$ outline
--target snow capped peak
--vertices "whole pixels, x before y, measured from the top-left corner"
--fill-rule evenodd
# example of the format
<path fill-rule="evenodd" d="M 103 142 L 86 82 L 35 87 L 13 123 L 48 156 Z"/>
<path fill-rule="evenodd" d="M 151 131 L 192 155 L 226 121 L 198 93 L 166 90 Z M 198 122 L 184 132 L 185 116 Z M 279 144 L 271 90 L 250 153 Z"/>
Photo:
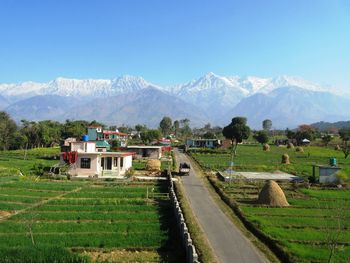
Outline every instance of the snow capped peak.
<path fill-rule="evenodd" d="M 187 83 L 169 87 L 161 87 L 148 82 L 144 78 L 137 76 L 125 75 L 112 79 L 79 79 L 60 77 L 46 83 L 38 83 L 30 81 L 16 84 L 0 84 L 0 92 L 5 97 L 19 97 L 26 98 L 37 95 L 83 96 L 104 97 L 134 92 L 151 86 L 158 89 L 183 98 L 183 99 L 193 103 L 200 103 L 204 100 L 208 105 L 214 104 L 210 102 L 218 101 L 227 105 L 235 104 L 241 99 L 256 93 L 268 93 L 280 87 L 301 87 L 299 88 L 315 91 L 326 91 L 323 87 L 298 77 L 290 76 L 280 76 L 273 78 L 262 78 L 254 76 L 241 77 L 237 76 L 220 76 L 212 72 L 208 72 L 203 76 L 197 79 L 194 79 Z"/>

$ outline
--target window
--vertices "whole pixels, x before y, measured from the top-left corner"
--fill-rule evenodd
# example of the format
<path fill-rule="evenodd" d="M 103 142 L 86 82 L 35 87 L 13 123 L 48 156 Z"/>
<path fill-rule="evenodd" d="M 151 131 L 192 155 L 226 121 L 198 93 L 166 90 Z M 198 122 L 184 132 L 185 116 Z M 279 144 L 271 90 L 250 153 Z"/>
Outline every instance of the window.
<path fill-rule="evenodd" d="M 120 166 L 122 169 L 123 165 L 123 159 L 125 158 L 121 157 L 120 158 Z"/>
<path fill-rule="evenodd" d="M 84 169 L 90 169 L 91 165 L 91 158 L 81 158 L 81 168 Z"/>

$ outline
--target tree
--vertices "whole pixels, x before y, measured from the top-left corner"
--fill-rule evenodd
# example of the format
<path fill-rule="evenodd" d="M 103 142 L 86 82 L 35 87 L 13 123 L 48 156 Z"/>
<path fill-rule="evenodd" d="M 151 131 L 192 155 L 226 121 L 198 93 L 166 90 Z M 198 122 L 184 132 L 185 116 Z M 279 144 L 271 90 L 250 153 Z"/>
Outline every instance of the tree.
<path fill-rule="evenodd" d="M 17 129 L 17 125 L 16 124 L 11 118 L 9 114 L 3 111 L 1 111 L 0 114 L 0 147 L 2 150 L 6 150 L 9 149 L 11 139 L 13 138 L 14 134 Z"/>
<path fill-rule="evenodd" d="M 140 133 L 141 141 L 142 139 L 143 143 L 148 144 L 153 141 L 161 138 L 161 132 L 157 129 L 149 129 L 151 130 L 147 130 Z"/>
<path fill-rule="evenodd" d="M 263 130 L 265 131 L 259 131 L 253 136 L 255 140 L 257 140 L 260 144 L 264 144 L 268 142 L 269 138 L 267 131 Z"/>
<path fill-rule="evenodd" d="M 339 130 L 339 135 L 342 140 L 342 150 L 344 154 L 344 158 L 346 159 L 349 156 L 350 152 L 350 143 L 349 145 L 350 137 L 350 129 L 347 129 L 343 128 Z"/>
<path fill-rule="evenodd" d="M 160 123 L 160 125 L 159 125 L 161 130 L 164 137 L 166 137 L 170 134 L 172 127 L 172 121 L 170 117 L 163 117 L 163 118 Z"/>
<path fill-rule="evenodd" d="M 310 125 L 305 124 L 298 126 L 298 130 L 295 134 L 295 138 L 300 146 L 300 143 L 301 145 L 303 139 L 307 139 L 311 141 L 315 139 L 316 131 L 314 127 Z"/>
<path fill-rule="evenodd" d="M 287 128 L 285 132 L 286 137 L 289 139 L 294 139 L 295 137 L 295 132 L 292 131 Z"/>
<path fill-rule="evenodd" d="M 89 125 L 90 124 L 86 121 L 82 120 L 70 121 L 72 120 L 66 120 L 65 124 L 63 126 L 62 137 L 65 138 L 71 137 L 75 138 L 79 138 L 84 134 L 86 133 L 86 129 Z"/>
<path fill-rule="evenodd" d="M 327 145 L 328 147 L 329 142 L 333 139 L 332 135 L 328 134 L 326 134 L 322 136 L 322 140 L 326 147 Z"/>
<path fill-rule="evenodd" d="M 232 148 L 232 152 L 235 157 L 238 144 L 242 142 L 243 140 L 248 138 L 250 134 L 250 130 L 249 126 L 246 125 L 247 121 L 248 120 L 244 117 L 234 117 L 229 125 L 225 126 L 222 131 L 222 132 L 225 137 L 226 138 L 231 140 L 233 146 Z"/>
<path fill-rule="evenodd" d="M 262 123 L 263 130 L 268 131 L 272 128 L 272 121 L 269 119 L 265 119 Z"/>
<path fill-rule="evenodd" d="M 146 130 L 148 128 L 144 125 L 139 124 L 135 125 L 135 129 L 138 133 L 139 132 Z"/>
<path fill-rule="evenodd" d="M 207 131 L 202 137 L 205 139 L 216 139 L 216 135 L 212 132 L 211 131 Z"/>
<path fill-rule="evenodd" d="M 173 124 L 173 128 L 174 130 L 175 136 L 177 136 L 179 131 L 180 125 L 179 121 L 177 120 L 175 120 Z"/>
<path fill-rule="evenodd" d="M 180 124 L 182 136 L 186 138 L 187 137 L 192 135 L 192 131 L 189 125 L 190 121 L 189 119 L 185 118 L 180 120 Z"/>

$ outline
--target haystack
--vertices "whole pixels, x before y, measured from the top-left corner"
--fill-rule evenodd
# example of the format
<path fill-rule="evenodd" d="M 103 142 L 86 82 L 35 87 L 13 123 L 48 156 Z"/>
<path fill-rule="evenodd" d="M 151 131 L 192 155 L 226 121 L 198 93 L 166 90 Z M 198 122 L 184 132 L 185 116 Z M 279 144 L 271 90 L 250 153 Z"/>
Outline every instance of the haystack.
<path fill-rule="evenodd" d="M 304 153 L 303 147 L 299 146 L 297 147 L 296 147 L 295 151 L 297 152 Z"/>
<path fill-rule="evenodd" d="M 268 144 L 264 144 L 263 147 L 263 151 L 270 151 L 270 146 Z"/>
<path fill-rule="evenodd" d="M 289 204 L 286 199 L 284 192 L 276 182 L 272 180 L 269 180 L 263 187 L 259 194 L 258 201 L 259 204 L 262 204 L 272 206 L 280 207 L 289 206 Z"/>
<path fill-rule="evenodd" d="M 282 162 L 280 163 L 285 164 L 290 164 L 289 155 L 285 153 L 285 154 L 282 155 Z"/>
<path fill-rule="evenodd" d="M 293 149 L 294 148 L 294 144 L 290 142 L 290 143 L 287 144 L 287 148 L 289 149 Z"/>
<path fill-rule="evenodd" d="M 151 171 L 160 171 L 161 167 L 161 163 L 160 160 L 148 160 L 146 164 L 146 170 Z"/>

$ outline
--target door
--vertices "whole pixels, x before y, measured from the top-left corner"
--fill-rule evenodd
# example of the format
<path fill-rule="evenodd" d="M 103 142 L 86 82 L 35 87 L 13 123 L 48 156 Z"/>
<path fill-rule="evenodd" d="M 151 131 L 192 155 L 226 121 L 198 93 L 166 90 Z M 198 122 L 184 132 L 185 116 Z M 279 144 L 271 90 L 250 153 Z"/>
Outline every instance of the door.
<path fill-rule="evenodd" d="M 101 164 L 102 170 L 112 170 L 112 157 L 102 157 L 101 160 Z"/>
<path fill-rule="evenodd" d="M 107 170 L 112 170 L 112 157 L 105 157 L 107 158 L 106 169 Z"/>

